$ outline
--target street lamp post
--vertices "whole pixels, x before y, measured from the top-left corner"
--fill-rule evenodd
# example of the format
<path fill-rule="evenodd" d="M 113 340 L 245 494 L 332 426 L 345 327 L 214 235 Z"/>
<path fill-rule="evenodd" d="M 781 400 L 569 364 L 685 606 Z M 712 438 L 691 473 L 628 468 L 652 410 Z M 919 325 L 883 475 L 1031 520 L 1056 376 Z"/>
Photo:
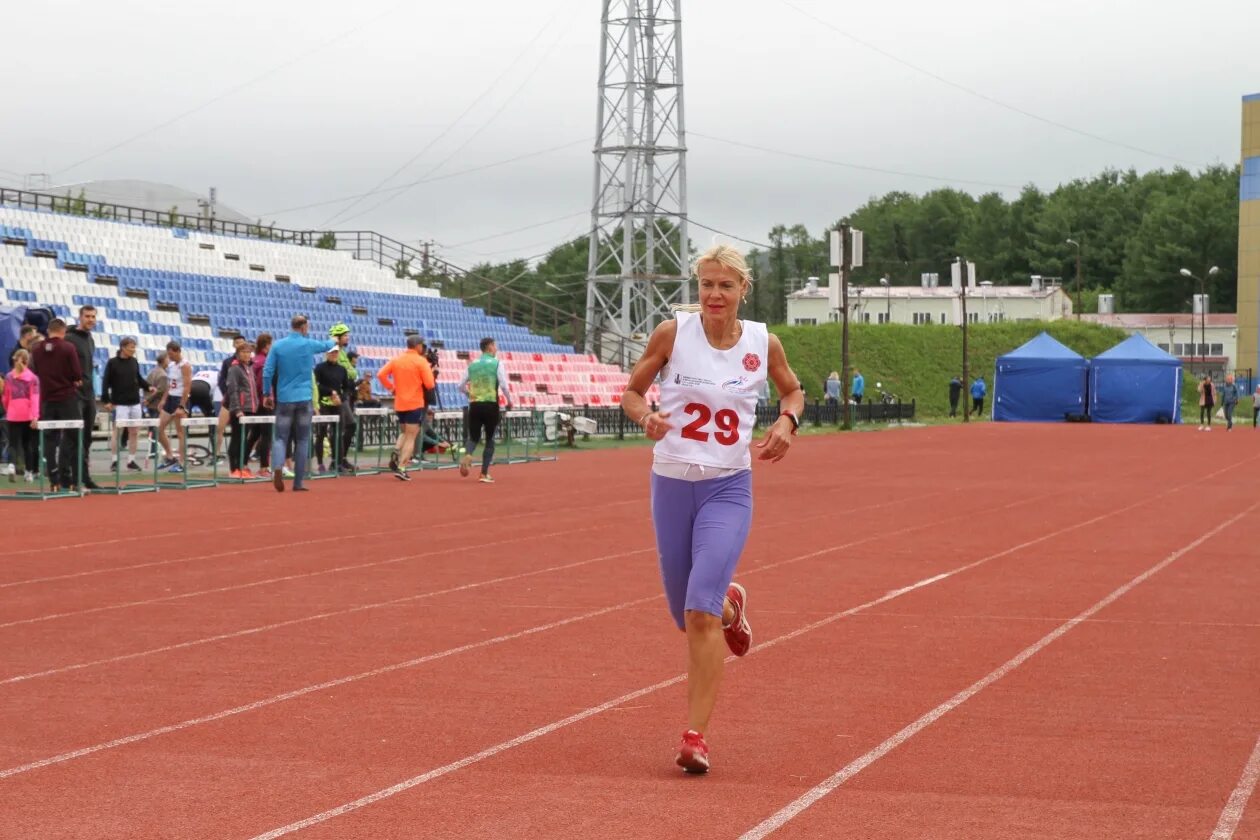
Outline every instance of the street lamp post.
<path fill-rule="evenodd" d="M 1201 365 L 1205 365 L 1207 345 L 1206 336 L 1206 279 L 1195 275 L 1186 268 L 1181 268 L 1180 275 L 1199 282 L 1200 288 L 1199 304 L 1200 308 L 1200 324 L 1199 347 L 1202 351 L 1198 353 Z M 1213 265 L 1206 273 L 1206 277 L 1215 277 L 1219 272 L 1219 267 Z M 1193 305 L 1191 323 L 1193 335 Z"/>
<path fill-rule="evenodd" d="M 885 324 L 889 324 L 891 320 L 890 315 L 890 282 L 888 277 L 884 276 L 879 281 L 885 290 L 886 304 L 886 313 Z"/>
<path fill-rule="evenodd" d="M 1079 322 L 1081 315 L 1081 246 L 1076 240 L 1069 238 L 1065 243 L 1075 247 L 1076 251 L 1076 265 L 1075 296 L 1076 318 Z"/>

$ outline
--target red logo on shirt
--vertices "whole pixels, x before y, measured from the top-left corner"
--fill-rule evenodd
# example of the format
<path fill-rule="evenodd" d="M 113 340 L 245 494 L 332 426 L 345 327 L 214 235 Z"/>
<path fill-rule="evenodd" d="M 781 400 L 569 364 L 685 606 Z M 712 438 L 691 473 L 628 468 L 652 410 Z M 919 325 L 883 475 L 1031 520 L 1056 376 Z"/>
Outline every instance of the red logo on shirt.
<path fill-rule="evenodd" d="M 752 353 L 747 353 L 743 359 L 743 365 L 746 370 L 750 372 L 755 372 L 761 367 L 761 360 L 758 354 Z"/>

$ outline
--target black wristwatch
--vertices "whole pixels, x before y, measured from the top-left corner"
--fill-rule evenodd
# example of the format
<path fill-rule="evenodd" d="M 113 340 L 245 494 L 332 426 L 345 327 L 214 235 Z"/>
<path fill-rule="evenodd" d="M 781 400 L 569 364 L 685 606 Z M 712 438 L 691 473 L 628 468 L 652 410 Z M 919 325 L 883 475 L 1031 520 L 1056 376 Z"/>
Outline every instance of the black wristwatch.
<path fill-rule="evenodd" d="M 782 411 L 780 417 L 787 417 L 791 422 L 793 426 L 792 433 L 794 435 L 796 434 L 800 424 L 799 420 L 795 414 L 789 411 Z"/>

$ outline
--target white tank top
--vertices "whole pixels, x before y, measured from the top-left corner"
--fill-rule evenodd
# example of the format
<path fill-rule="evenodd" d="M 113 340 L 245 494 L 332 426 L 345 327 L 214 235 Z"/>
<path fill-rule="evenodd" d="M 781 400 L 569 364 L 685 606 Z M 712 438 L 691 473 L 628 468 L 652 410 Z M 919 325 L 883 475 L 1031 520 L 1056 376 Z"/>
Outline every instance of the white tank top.
<path fill-rule="evenodd" d="M 691 464 L 723 470 L 746 470 L 752 466 L 749 450 L 759 392 L 767 377 L 768 359 L 768 331 L 763 323 L 742 320 L 742 333 L 736 345 L 728 350 L 717 350 L 711 346 L 704 332 L 700 314 L 679 312 L 676 316 L 678 324 L 671 357 L 661 373 L 661 410 L 670 413 L 669 423 L 674 427 L 653 449 L 657 463 Z"/>
<path fill-rule="evenodd" d="M 189 366 L 189 362 L 185 360 L 180 362 L 168 361 L 167 366 L 167 374 L 169 382 L 169 387 L 168 396 L 175 397 L 179 397 L 183 396 L 183 379 L 182 372 L 184 368 Z"/>

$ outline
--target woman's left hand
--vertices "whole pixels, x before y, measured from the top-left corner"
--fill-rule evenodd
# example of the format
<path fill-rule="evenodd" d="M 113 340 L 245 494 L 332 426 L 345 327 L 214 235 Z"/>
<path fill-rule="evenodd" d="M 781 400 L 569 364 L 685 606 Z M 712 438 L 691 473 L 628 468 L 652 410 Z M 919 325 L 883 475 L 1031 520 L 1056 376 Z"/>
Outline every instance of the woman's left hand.
<path fill-rule="evenodd" d="M 757 460 L 776 462 L 782 460 L 786 455 L 791 444 L 791 420 L 780 417 L 771 427 L 760 443 L 756 444 L 756 448 L 762 450 Z"/>

